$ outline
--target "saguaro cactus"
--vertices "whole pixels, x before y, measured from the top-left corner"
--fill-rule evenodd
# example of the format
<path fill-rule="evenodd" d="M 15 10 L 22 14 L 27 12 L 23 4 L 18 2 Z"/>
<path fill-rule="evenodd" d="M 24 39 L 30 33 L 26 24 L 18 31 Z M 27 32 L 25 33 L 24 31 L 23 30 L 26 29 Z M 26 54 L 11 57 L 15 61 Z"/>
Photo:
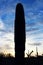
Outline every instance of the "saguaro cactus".
<path fill-rule="evenodd" d="M 20 3 L 18 3 L 16 7 L 15 18 L 15 58 L 18 58 L 16 59 L 20 58 L 21 59 L 22 58 L 23 60 L 24 56 L 25 46 L 25 23 L 24 10 L 23 5 Z M 20 60 L 19 59 L 19 61 L 20 61 Z"/>

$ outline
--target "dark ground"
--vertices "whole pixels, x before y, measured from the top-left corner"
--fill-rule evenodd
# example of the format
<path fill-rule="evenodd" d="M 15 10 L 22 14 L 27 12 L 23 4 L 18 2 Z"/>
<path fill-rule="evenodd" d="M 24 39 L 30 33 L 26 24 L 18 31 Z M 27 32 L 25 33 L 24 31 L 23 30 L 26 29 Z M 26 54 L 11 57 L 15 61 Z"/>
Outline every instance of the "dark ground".
<path fill-rule="evenodd" d="M 25 62 L 24 60 L 25 64 L 23 65 L 43 65 L 43 56 L 40 56 L 36 57 L 24 58 Z M 11 57 L 7 57 L 7 58 L 4 57 L 0 57 L 0 65 L 9 65 L 7 64 L 11 65 L 15 65 L 16 61 L 15 62 L 15 58 Z M 20 59 L 19 58 L 19 60 L 20 60 Z"/>

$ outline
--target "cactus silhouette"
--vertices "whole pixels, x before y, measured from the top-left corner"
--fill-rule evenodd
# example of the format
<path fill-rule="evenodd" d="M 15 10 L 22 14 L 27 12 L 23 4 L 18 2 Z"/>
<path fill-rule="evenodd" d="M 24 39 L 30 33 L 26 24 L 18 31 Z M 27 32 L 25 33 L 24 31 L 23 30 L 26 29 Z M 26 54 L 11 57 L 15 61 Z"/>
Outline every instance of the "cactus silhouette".
<path fill-rule="evenodd" d="M 36 57 L 38 57 L 38 48 L 36 46 Z"/>
<path fill-rule="evenodd" d="M 29 58 L 33 52 L 33 49 L 30 53 L 26 53 L 28 57 Z"/>
<path fill-rule="evenodd" d="M 18 3 L 16 7 L 15 18 L 15 58 L 17 58 L 18 60 L 18 58 L 22 60 L 23 62 L 25 48 L 25 23 L 24 10 L 23 5 L 20 3 Z M 23 63 L 19 60 L 20 61 L 16 60 L 20 63 L 18 64 L 22 63 L 21 64 Z"/>

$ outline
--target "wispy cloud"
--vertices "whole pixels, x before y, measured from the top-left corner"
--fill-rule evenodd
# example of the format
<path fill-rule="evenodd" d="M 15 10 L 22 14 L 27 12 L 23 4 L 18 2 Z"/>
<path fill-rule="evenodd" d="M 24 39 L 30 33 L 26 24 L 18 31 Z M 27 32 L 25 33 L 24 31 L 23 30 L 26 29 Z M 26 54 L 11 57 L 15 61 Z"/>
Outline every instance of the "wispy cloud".
<path fill-rule="evenodd" d="M 31 29 L 27 29 L 26 32 L 35 31 L 39 30 L 39 28 L 29 28 Z"/>
<path fill-rule="evenodd" d="M 10 50 L 14 49 L 9 45 L 7 44 L 3 46 L 6 48 L 4 49 Z"/>
<path fill-rule="evenodd" d="M 4 52 L 4 51 L 7 53 L 11 53 L 12 54 L 13 53 L 14 54 L 15 49 L 14 51 L 15 46 L 14 41 L 14 34 L 12 33 L 6 33 L 2 36 L 0 36 L 0 49 L 1 51 L 0 52 Z M 6 51 L 7 51 L 8 52 L 6 52 Z"/>
<path fill-rule="evenodd" d="M 1 30 L 5 29 L 5 27 L 3 22 L 0 18 L 0 28 Z"/>
<path fill-rule="evenodd" d="M 42 44 L 40 43 L 32 43 L 34 44 L 30 44 L 28 45 L 36 46 L 40 46 Z"/>

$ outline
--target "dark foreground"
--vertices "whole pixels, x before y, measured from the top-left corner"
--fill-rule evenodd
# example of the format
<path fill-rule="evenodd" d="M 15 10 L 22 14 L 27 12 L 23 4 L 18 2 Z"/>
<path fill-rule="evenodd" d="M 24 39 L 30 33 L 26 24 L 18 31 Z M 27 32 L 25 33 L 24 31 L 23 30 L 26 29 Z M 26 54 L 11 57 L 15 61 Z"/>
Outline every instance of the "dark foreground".
<path fill-rule="evenodd" d="M 36 57 L 24 58 L 25 65 L 43 65 L 43 56 L 40 56 Z M 16 64 L 15 58 L 11 57 L 3 58 L 5 57 L 0 57 L 0 65 L 9 65 L 7 64 L 12 65 L 16 65 L 15 62 Z M 19 58 L 19 60 L 20 60 L 20 59 Z"/>

